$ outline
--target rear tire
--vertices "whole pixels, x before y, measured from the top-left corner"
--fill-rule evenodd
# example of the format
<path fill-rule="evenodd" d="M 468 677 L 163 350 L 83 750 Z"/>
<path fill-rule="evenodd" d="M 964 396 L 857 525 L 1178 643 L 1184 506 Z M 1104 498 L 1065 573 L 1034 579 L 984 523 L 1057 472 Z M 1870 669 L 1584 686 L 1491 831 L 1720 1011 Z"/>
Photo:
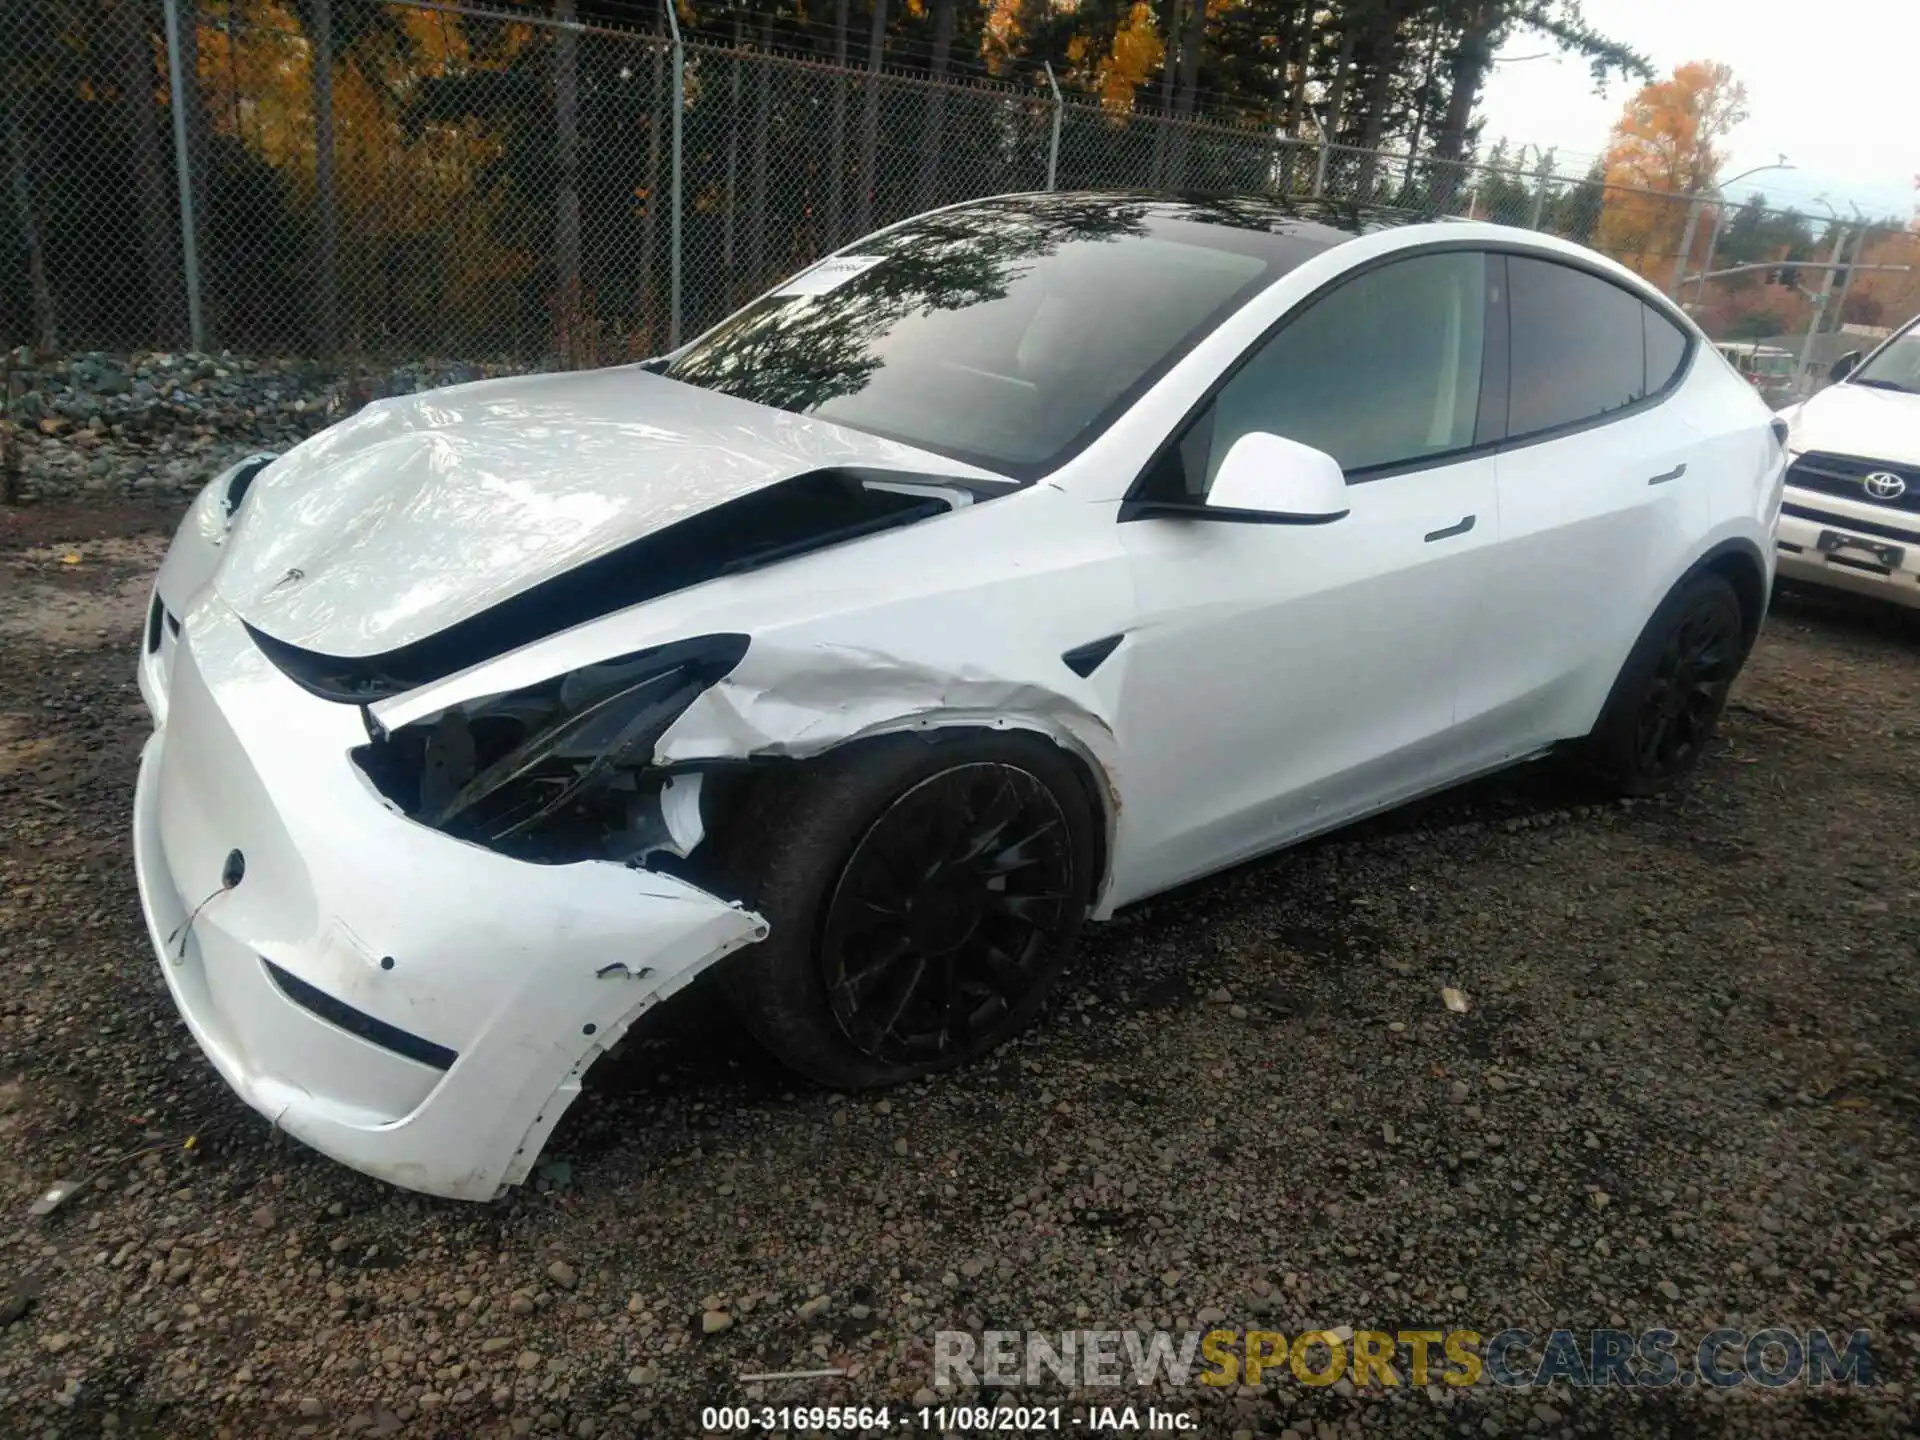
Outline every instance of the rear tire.
<path fill-rule="evenodd" d="M 1690 578 L 1667 597 L 1640 636 L 1621 671 L 1599 721 L 1579 752 L 1584 770 L 1615 793 L 1632 797 L 1650 796 L 1672 788 L 1696 767 L 1716 728 L 1732 683 L 1745 660 L 1744 618 L 1736 591 L 1722 576 L 1707 571 Z"/>
<path fill-rule="evenodd" d="M 993 1048 L 1033 1019 L 1072 950 L 1093 892 L 1097 836 L 1094 807 L 1074 767 L 1053 742 L 1029 734 L 967 731 L 937 736 L 898 736 L 848 747 L 767 782 L 721 846 L 720 862 L 741 899 L 769 922 L 769 938 L 732 958 L 721 970 L 722 989 L 745 1025 L 768 1050 L 794 1070 L 826 1084 L 853 1089 L 895 1083 L 963 1064 Z"/>

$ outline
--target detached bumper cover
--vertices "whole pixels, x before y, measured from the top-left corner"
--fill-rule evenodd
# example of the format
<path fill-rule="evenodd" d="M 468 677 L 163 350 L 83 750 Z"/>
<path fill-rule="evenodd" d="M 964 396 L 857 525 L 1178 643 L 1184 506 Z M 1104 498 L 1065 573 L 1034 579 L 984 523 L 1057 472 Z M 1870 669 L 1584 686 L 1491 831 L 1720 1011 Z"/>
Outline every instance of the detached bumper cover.
<path fill-rule="evenodd" d="M 171 993 L 197 1042 L 230 1086 L 278 1127 L 338 1161 L 401 1186 L 453 1198 L 486 1200 L 524 1179 L 588 1066 L 645 1011 L 722 955 L 765 936 L 760 918 L 675 878 L 598 862 L 559 866 L 529 865 L 441 835 L 392 811 L 347 757 L 367 736 L 358 709 L 315 699 L 283 676 L 253 646 L 234 612 L 207 593 L 197 600 L 173 645 L 142 655 L 141 685 L 160 722 L 142 755 L 135 805 L 135 870 L 148 929 Z"/>

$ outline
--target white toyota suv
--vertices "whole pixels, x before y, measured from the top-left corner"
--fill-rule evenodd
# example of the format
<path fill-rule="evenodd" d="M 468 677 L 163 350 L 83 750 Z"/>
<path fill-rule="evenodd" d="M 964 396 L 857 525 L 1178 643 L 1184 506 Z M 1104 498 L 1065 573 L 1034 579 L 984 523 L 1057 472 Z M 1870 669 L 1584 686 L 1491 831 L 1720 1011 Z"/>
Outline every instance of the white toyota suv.
<path fill-rule="evenodd" d="M 1920 607 L 1920 328 L 1918 316 L 1862 360 L 1857 351 L 1841 358 L 1834 366 L 1835 383 L 1808 400 L 1779 412 L 1789 428 L 1788 448 L 1791 460 L 1777 538 L 1780 576 L 1885 598 L 1910 607 Z"/>

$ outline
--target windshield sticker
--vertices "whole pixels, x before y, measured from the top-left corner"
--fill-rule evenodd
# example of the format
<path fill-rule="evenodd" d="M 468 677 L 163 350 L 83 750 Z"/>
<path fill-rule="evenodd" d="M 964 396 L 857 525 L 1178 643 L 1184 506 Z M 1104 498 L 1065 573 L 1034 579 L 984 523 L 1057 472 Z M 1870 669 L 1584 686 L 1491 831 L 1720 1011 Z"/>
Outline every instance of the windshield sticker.
<path fill-rule="evenodd" d="M 778 298 L 827 294 L 882 262 L 884 256 L 843 255 L 827 258 L 772 293 Z"/>

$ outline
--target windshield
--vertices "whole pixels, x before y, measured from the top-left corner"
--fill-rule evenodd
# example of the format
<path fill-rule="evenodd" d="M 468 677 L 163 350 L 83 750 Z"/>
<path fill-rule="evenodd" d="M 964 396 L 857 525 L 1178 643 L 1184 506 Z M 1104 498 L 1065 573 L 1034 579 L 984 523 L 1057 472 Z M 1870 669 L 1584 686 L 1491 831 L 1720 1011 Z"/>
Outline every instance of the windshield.
<path fill-rule="evenodd" d="M 1911 324 L 1904 332 L 1890 340 L 1858 369 L 1849 379 L 1853 383 L 1920 394 L 1920 327 Z"/>
<path fill-rule="evenodd" d="M 1016 197 L 935 213 L 869 239 L 819 264 L 724 322 L 674 358 L 663 373 L 681 381 L 868 431 L 1027 479 L 1046 472 L 1088 442 L 1185 350 L 1274 277 L 1345 236 L 1323 224 L 1278 220 L 1270 208 L 1255 215 L 1228 202 L 1180 202 L 1061 195 Z"/>

